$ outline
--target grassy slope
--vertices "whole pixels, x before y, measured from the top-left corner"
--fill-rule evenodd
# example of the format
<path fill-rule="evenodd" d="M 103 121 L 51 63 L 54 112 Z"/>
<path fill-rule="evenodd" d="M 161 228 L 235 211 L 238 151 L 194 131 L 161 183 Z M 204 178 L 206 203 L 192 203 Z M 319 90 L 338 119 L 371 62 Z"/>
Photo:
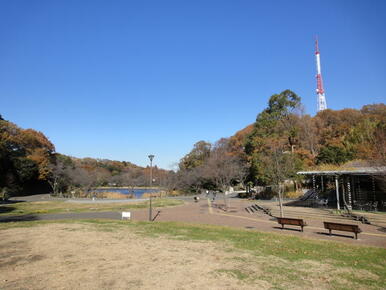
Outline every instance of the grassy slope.
<path fill-rule="evenodd" d="M 98 220 L 89 220 L 87 221 L 75 221 L 95 225 L 97 229 L 105 231 L 132 230 L 140 234 L 156 238 L 162 236 L 175 239 L 218 242 L 219 248 L 228 251 L 240 251 L 240 256 L 234 269 L 218 269 L 218 274 L 231 275 L 245 283 L 252 283 L 258 279 L 268 281 L 281 290 L 293 285 L 304 288 L 312 287 L 311 280 L 316 281 L 324 288 L 341 289 L 355 288 L 364 289 L 386 289 L 386 249 L 371 247 L 355 246 L 341 243 L 321 241 L 277 234 L 263 233 L 252 231 L 215 226 L 197 225 L 169 222 L 158 222 L 154 223 L 142 222 L 129 222 Z M 37 225 L 50 222 L 27 222 L 0 224 L 0 230 L 15 226 L 20 227 Z M 253 258 L 245 258 L 241 253 L 247 253 Z M 253 270 L 258 268 L 263 269 L 260 273 Z M 64 221 L 69 224 L 74 221 Z"/>
<path fill-rule="evenodd" d="M 111 211 L 115 210 L 138 209 L 145 208 L 149 206 L 148 202 L 128 203 L 90 203 L 86 204 L 80 203 L 74 203 L 59 201 L 44 201 L 40 202 L 21 202 L 17 203 L 0 205 L 0 215 L 15 215 L 34 214 L 57 213 L 79 212 L 94 211 Z M 179 200 L 165 199 L 156 199 L 152 202 L 154 207 L 158 207 L 173 206 L 182 204 L 183 202 Z"/>

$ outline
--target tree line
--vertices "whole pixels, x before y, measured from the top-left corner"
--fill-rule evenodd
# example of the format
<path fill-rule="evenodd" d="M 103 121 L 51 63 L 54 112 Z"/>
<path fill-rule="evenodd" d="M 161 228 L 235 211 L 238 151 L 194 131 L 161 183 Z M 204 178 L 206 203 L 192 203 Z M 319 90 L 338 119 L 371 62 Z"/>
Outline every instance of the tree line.
<path fill-rule="evenodd" d="M 32 129 L 22 129 L 12 122 L 5 120 L 0 115 L 0 196 L 4 198 L 15 195 L 51 192 L 58 195 L 86 195 L 92 188 L 100 186 L 128 186 L 133 187 L 149 185 L 150 167 L 141 167 L 126 161 L 114 161 L 105 159 L 83 158 L 77 158 L 57 153 L 55 147 L 43 133 Z M 154 166 L 152 170 L 155 178 L 153 185 L 158 186 L 167 180 L 169 172 Z"/>
<path fill-rule="evenodd" d="M 342 165 L 358 160 L 373 165 L 384 165 L 386 158 L 386 104 L 365 105 L 359 110 L 353 109 L 333 110 L 329 109 L 319 112 L 313 117 L 305 113 L 299 96 L 288 89 L 270 97 L 266 108 L 256 116 L 256 121 L 228 138 L 223 138 L 212 144 L 205 141 L 198 141 L 190 152 L 181 159 L 175 172 L 153 167 L 154 184 L 170 191 L 177 190 L 184 192 L 198 192 L 203 189 L 226 191 L 230 186 L 239 185 L 243 187 L 279 185 L 289 180 L 296 186 L 299 182 L 296 171 Z M 99 186 L 148 186 L 150 176 L 150 167 L 143 168 L 129 162 L 87 158 L 76 158 L 57 153 L 54 146 L 44 134 L 32 129 L 23 129 L 0 117 L 0 194 L 5 195 L 51 192 L 55 194 L 83 192 L 89 192 L 91 188 Z"/>
<path fill-rule="evenodd" d="M 333 110 L 329 109 L 319 112 L 313 117 L 305 113 L 299 96 L 290 90 L 286 90 L 280 93 L 272 95 L 269 99 L 267 107 L 257 115 L 255 122 L 228 138 L 224 138 L 213 144 L 201 140 L 195 144 L 191 152 L 181 159 L 177 174 L 180 186 L 186 190 L 195 191 L 200 188 L 215 188 L 222 191 L 228 186 L 242 183 L 244 187 L 257 185 L 264 186 L 273 185 L 277 186 L 289 180 L 296 185 L 300 182 L 296 172 L 309 169 L 338 167 L 349 162 L 358 161 L 372 165 L 384 165 L 386 158 L 386 104 L 365 105 L 359 110 L 353 109 Z"/>

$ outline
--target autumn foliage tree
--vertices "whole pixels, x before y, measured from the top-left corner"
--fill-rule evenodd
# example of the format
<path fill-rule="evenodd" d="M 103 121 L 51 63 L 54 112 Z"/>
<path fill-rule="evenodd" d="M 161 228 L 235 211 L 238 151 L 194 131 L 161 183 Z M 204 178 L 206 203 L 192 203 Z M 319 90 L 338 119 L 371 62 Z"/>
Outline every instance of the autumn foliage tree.
<path fill-rule="evenodd" d="M 297 171 L 310 169 L 317 166 L 332 165 L 336 167 L 354 160 L 363 160 L 374 166 L 385 165 L 386 161 L 386 104 L 380 104 L 367 105 L 360 109 L 326 110 L 319 112 L 313 117 L 304 113 L 300 97 L 289 89 L 270 97 L 267 107 L 257 115 L 256 121 L 238 132 L 227 140 L 227 156 L 236 156 L 243 166 L 247 168 L 247 182 L 257 185 L 277 185 L 291 179 L 296 185 Z M 195 145 L 194 149 L 181 160 L 180 168 L 185 174 L 192 173 L 191 179 L 202 184 L 207 181 L 202 176 L 209 176 L 199 171 L 213 163 L 212 157 L 216 146 L 201 141 Z M 186 170 L 189 168 L 199 168 L 194 171 Z M 217 167 L 228 167 L 225 163 Z M 201 151 L 197 148 L 207 148 Z M 216 170 L 216 166 L 211 166 Z M 215 179 L 211 179 L 216 184 Z"/>
<path fill-rule="evenodd" d="M 14 124 L 1 118 L 0 123 L 0 187 L 5 188 L 11 194 L 28 190 L 43 189 L 47 187 L 46 181 L 50 175 L 50 166 L 55 150 L 53 144 L 45 137 L 43 133 L 30 129 L 23 130 Z"/>
<path fill-rule="evenodd" d="M 272 95 L 268 103 L 268 107 L 263 112 L 258 115 L 253 130 L 245 139 L 245 151 L 249 160 L 249 179 L 256 184 L 267 185 L 276 182 L 267 169 L 266 163 L 274 162 L 266 159 L 276 155 L 272 152 L 278 152 L 291 154 L 291 158 L 296 159 L 297 157 L 295 149 L 299 145 L 300 123 L 298 112 L 300 105 L 300 97 L 290 90 L 286 90 L 279 94 Z"/>

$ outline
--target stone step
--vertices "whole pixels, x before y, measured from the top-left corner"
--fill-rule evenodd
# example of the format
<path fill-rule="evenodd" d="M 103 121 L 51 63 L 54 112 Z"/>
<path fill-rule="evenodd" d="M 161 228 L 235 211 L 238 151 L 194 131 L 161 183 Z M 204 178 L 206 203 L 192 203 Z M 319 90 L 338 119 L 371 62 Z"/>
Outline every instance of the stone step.
<path fill-rule="evenodd" d="M 289 216 L 302 218 L 319 219 L 330 219 L 347 220 L 347 218 L 338 215 L 328 214 L 321 214 L 313 213 L 313 214 L 301 212 L 292 212 L 284 210 L 285 215 L 291 217 Z M 278 209 L 273 209 L 275 210 L 271 210 L 271 212 L 273 216 L 277 216 L 280 215 L 280 210 Z"/>
<path fill-rule="evenodd" d="M 252 210 L 251 207 L 246 207 L 245 209 L 249 214 L 253 214 L 254 212 L 253 208 Z"/>
<path fill-rule="evenodd" d="M 283 211 L 289 214 L 299 215 L 316 216 L 334 216 L 334 214 L 328 213 L 310 213 L 298 211 L 299 212 L 292 211 L 288 211 L 285 209 L 283 209 Z M 271 209 L 271 212 L 280 212 L 280 209 Z"/>
<path fill-rule="evenodd" d="M 345 217 L 331 213 L 329 209 L 318 208 L 300 207 L 284 206 L 283 209 L 286 216 L 291 217 L 298 218 L 321 219 L 331 219 L 349 221 L 356 221 L 349 217 Z M 354 215 L 363 216 L 372 224 L 385 227 L 386 225 L 386 213 L 385 215 L 368 212 L 353 212 Z M 280 216 L 280 208 L 277 202 L 258 202 L 257 205 L 266 209 L 269 209 L 272 216 Z"/>

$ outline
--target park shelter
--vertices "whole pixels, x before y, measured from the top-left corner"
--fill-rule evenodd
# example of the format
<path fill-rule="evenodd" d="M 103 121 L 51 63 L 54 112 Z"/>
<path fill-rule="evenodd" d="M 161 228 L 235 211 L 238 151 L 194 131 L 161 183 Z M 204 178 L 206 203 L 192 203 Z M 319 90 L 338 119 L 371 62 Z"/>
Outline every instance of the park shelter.
<path fill-rule="evenodd" d="M 311 180 L 313 190 L 322 193 L 334 190 L 336 199 L 336 206 L 338 210 L 343 206 L 349 209 L 382 210 L 386 210 L 386 167 L 363 167 L 359 168 L 337 170 L 317 171 L 301 171 L 296 174 L 308 176 Z"/>

